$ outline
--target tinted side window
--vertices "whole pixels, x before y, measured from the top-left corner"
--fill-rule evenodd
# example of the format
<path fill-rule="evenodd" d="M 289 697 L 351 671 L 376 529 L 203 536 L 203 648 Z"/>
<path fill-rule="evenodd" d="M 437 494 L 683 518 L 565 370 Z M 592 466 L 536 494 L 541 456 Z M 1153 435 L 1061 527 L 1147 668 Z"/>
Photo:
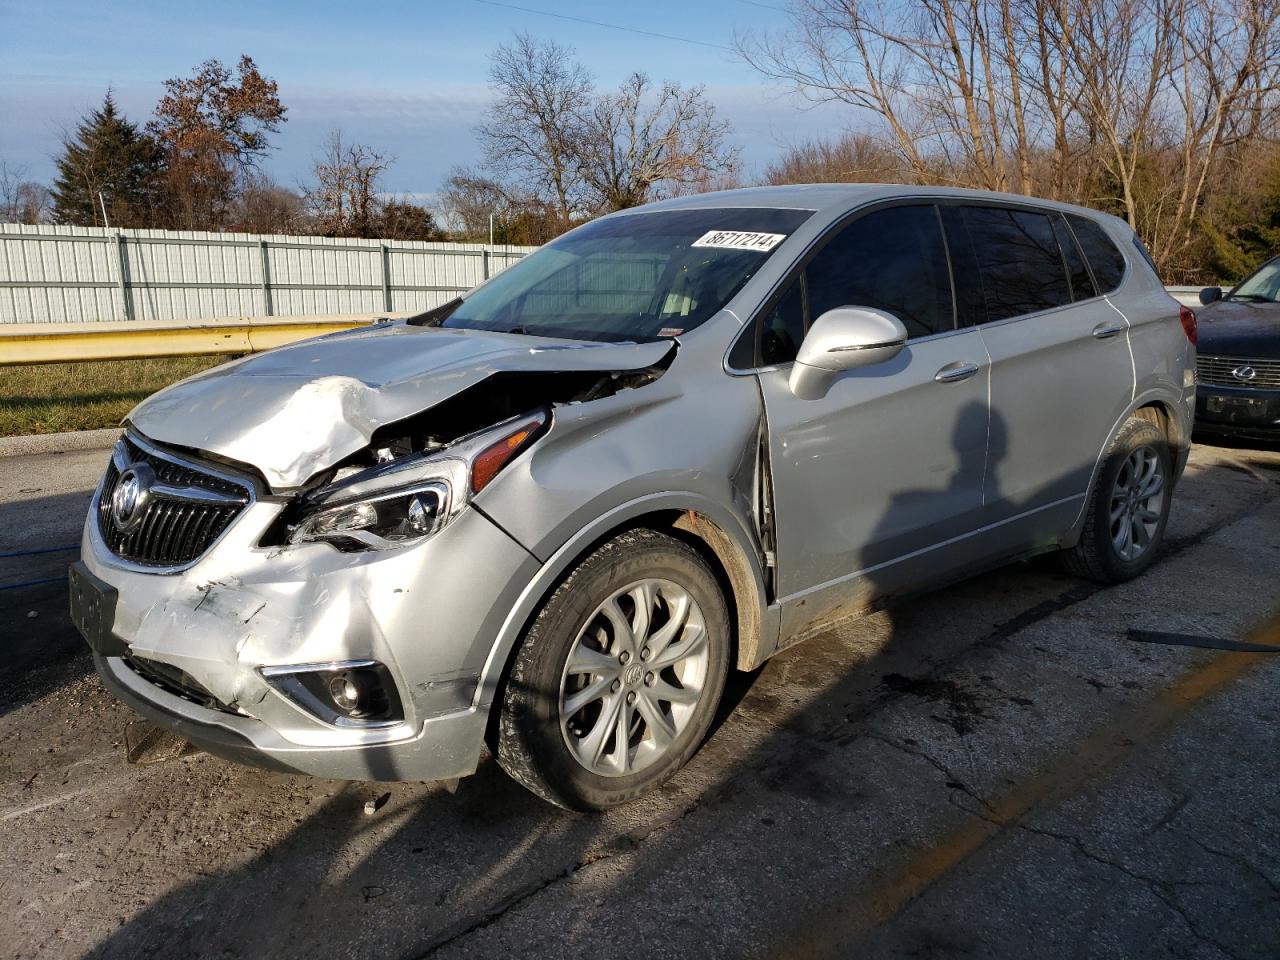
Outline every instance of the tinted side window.
<path fill-rule="evenodd" d="M 788 362 L 795 358 L 805 330 L 801 281 L 798 277 L 792 280 L 788 289 L 777 302 L 760 320 L 762 325 L 760 347 L 762 365 L 767 365 Z"/>
<path fill-rule="evenodd" d="M 1078 215 L 1068 214 L 1067 218 L 1102 293 L 1110 293 L 1119 287 L 1125 271 L 1125 261 L 1120 251 L 1098 224 L 1092 220 Z"/>
<path fill-rule="evenodd" d="M 1060 215 L 1054 215 L 1052 219 L 1054 230 L 1066 263 L 1071 283 L 1073 299 L 1077 301 L 1089 299 L 1097 295 L 1092 278 L 1074 238 Z"/>
<path fill-rule="evenodd" d="M 806 269 L 809 322 L 828 310 L 842 306 L 864 306 L 884 310 L 900 319 L 913 339 L 955 328 L 948 263 L 937 213 L 932 206 L 904 206 L 872 212 L 846 227 L 814 257 Z"/>
<path fill-rule="evenodd" d="M 1070 286 L 1058 244 L 1047 215 L 994 207 L 965 207 L 964 218 L 978 259 L 987 309 L 987 320 L 995 321 L 1065 305 L 1071 302 Z"/>
<path fill-rule="evenodd" d="M 955 289 L 956 321 L 959 327 L 978 325 L 985 322 L 987 318 L 982 284 L 975 252 L 964 222 L 962 209 L 956 206 L 944 205 L 939 207 L 950 257 L 952 275 Z"/>

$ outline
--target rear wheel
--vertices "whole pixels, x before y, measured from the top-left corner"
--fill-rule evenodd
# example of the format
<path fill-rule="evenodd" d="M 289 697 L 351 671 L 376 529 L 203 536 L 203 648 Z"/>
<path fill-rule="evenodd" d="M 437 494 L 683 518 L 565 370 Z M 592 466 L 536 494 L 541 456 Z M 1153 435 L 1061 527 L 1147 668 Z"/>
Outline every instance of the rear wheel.
<path fill-rule="evenodd" d="M 722 691 L 729 658 L 729 616 L 717 580 L 701 556 L 687 544 L 656 531 L 636 529 L 607 542 L 584 560 L 546 602 L 516 655 L 502 698 L 498 737 L 498 760 L 512 777 L 549 802 L 575 809 L 602 809 L 634 799 L 656 788 L 688 761 L 706 734 Z"/>
<path fill-rule="evenodd" d="M 1168 442 L 1162 431 L 1149 420 L 1133 417 L 1124 424 L 1112 443 L 1091 493 L 1085 523 L 1079 544 L 1063 553 L 1064 564 L 1070 572 L 1106 583 L 1120 582 L 1135 577 L 1152 563 L 1162 541 L 1169 514 L 1172 472 L 1172 459 Z"/>

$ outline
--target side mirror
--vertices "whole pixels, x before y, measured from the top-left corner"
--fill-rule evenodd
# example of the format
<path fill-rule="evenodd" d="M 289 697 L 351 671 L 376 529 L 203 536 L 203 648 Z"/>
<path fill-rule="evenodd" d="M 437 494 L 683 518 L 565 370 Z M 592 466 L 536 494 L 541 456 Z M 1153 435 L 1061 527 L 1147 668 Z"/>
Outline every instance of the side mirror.
<path fill-rule="evenodd" d="M 1203 305 L 1207 305 L 1215 302 L 1221 299 L 1223 295 L 1223 291 L 1220 287 L 1215 286 L 1203 288 L 1199 293 L 1199 302 Z"/>
<path fill-rule="evenodd" d="M 870 308 L 846 306 L 827 311 L 814 321 L 801 345 L 789 379 L 789 386 L 794 394 L 804 399 L 819 399 L 825 395 L 838 374 L 844 371 L 885 362 L 896 356 L 906 344 L 908 333 L 901 321 L 886 312 Z"/>

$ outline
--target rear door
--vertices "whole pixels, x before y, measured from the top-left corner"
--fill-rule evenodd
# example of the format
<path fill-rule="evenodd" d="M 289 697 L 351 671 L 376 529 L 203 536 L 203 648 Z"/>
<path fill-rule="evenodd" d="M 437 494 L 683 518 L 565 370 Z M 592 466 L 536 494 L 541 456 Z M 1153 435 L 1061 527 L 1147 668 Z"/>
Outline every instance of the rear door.
<path fill-rule="evenodd" d="M 1099 295 L 1097 285 L 1064 218 L 1058 212 L 996 205 L 957 205 L 946 209 L 947 233 L 957 241 L 966 233 L 977 265 L 986 320 L 979 328 L 991 361 L 991 420 L 987 470 L 984 485 L 986 524 L 998 524 L 991 535 L 1010 551 L 1051 542 L 1070 526 L 1078 514 L 1094 466 L 1116 422 L 1132 399 L 1134 376 L 1125 318 Z"/>
<path fill-rule="evenodd" d="M 766 410 L 776 512 L 778 589 L 783 605 L 783 636 L 903 587 L 913 586 L 963 562 L 957 540 L 980 523 L 987 430 L 988 359 L 978 330 L 957 328 L 948 257 L 936 207 L 925 204 L 891 206 L 866 213 L 839 231 L 780 292 L 760 317 L 761 385 Z M 894 360 L 841 374 L 821 400 L 798 399 L 788 386 L 791 363 L 808 323 L 828 310 L 843 306 L 876 307 L 902 319 L 911 339 Z"/>

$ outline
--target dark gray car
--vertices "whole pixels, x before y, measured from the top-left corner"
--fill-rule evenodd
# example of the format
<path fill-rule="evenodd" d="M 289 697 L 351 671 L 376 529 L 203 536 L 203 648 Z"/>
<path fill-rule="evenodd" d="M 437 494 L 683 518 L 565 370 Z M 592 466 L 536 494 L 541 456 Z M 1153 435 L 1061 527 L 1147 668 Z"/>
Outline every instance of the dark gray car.
<path fill-rule="evenodd" d="M 1266 262 L 1225 295 L 1219 287 L 1207 288 L 1201 292 L 1201 302 L 1207 305 L 1200 311 L 1196 431 L 1207 436 L 1280 442 L 1280 257 Z"/>
<path fill-rule="evenodd" d="M 779 650 L 886 599 L 1043 551 L 1060 551 L 1078 573 L 1110 582 L 1139 574 L 1157 551 L 1188 447 L 1194 400 L 1194 318 L 1167 296 L 1123 222 L 1084 209 L 1010 196 L 879 184 L 748 189 L 668 201 L 602 218 L 570 232 L 460 299 L 414 319 L 309 341 L 226 365 L 163 390 L 133 411 L 91 508 L 72 585 L 74 611 L 106 683 L 131 706 L 216 754 L 257 764 L 339 778 L 436 779 L 471 774 L 487 741 L 506 771 L 547 800 L 579 809 L 607 807 L 651 791 L 693 755 L 708 729 L 729 670 L 751 670 Z"/>

